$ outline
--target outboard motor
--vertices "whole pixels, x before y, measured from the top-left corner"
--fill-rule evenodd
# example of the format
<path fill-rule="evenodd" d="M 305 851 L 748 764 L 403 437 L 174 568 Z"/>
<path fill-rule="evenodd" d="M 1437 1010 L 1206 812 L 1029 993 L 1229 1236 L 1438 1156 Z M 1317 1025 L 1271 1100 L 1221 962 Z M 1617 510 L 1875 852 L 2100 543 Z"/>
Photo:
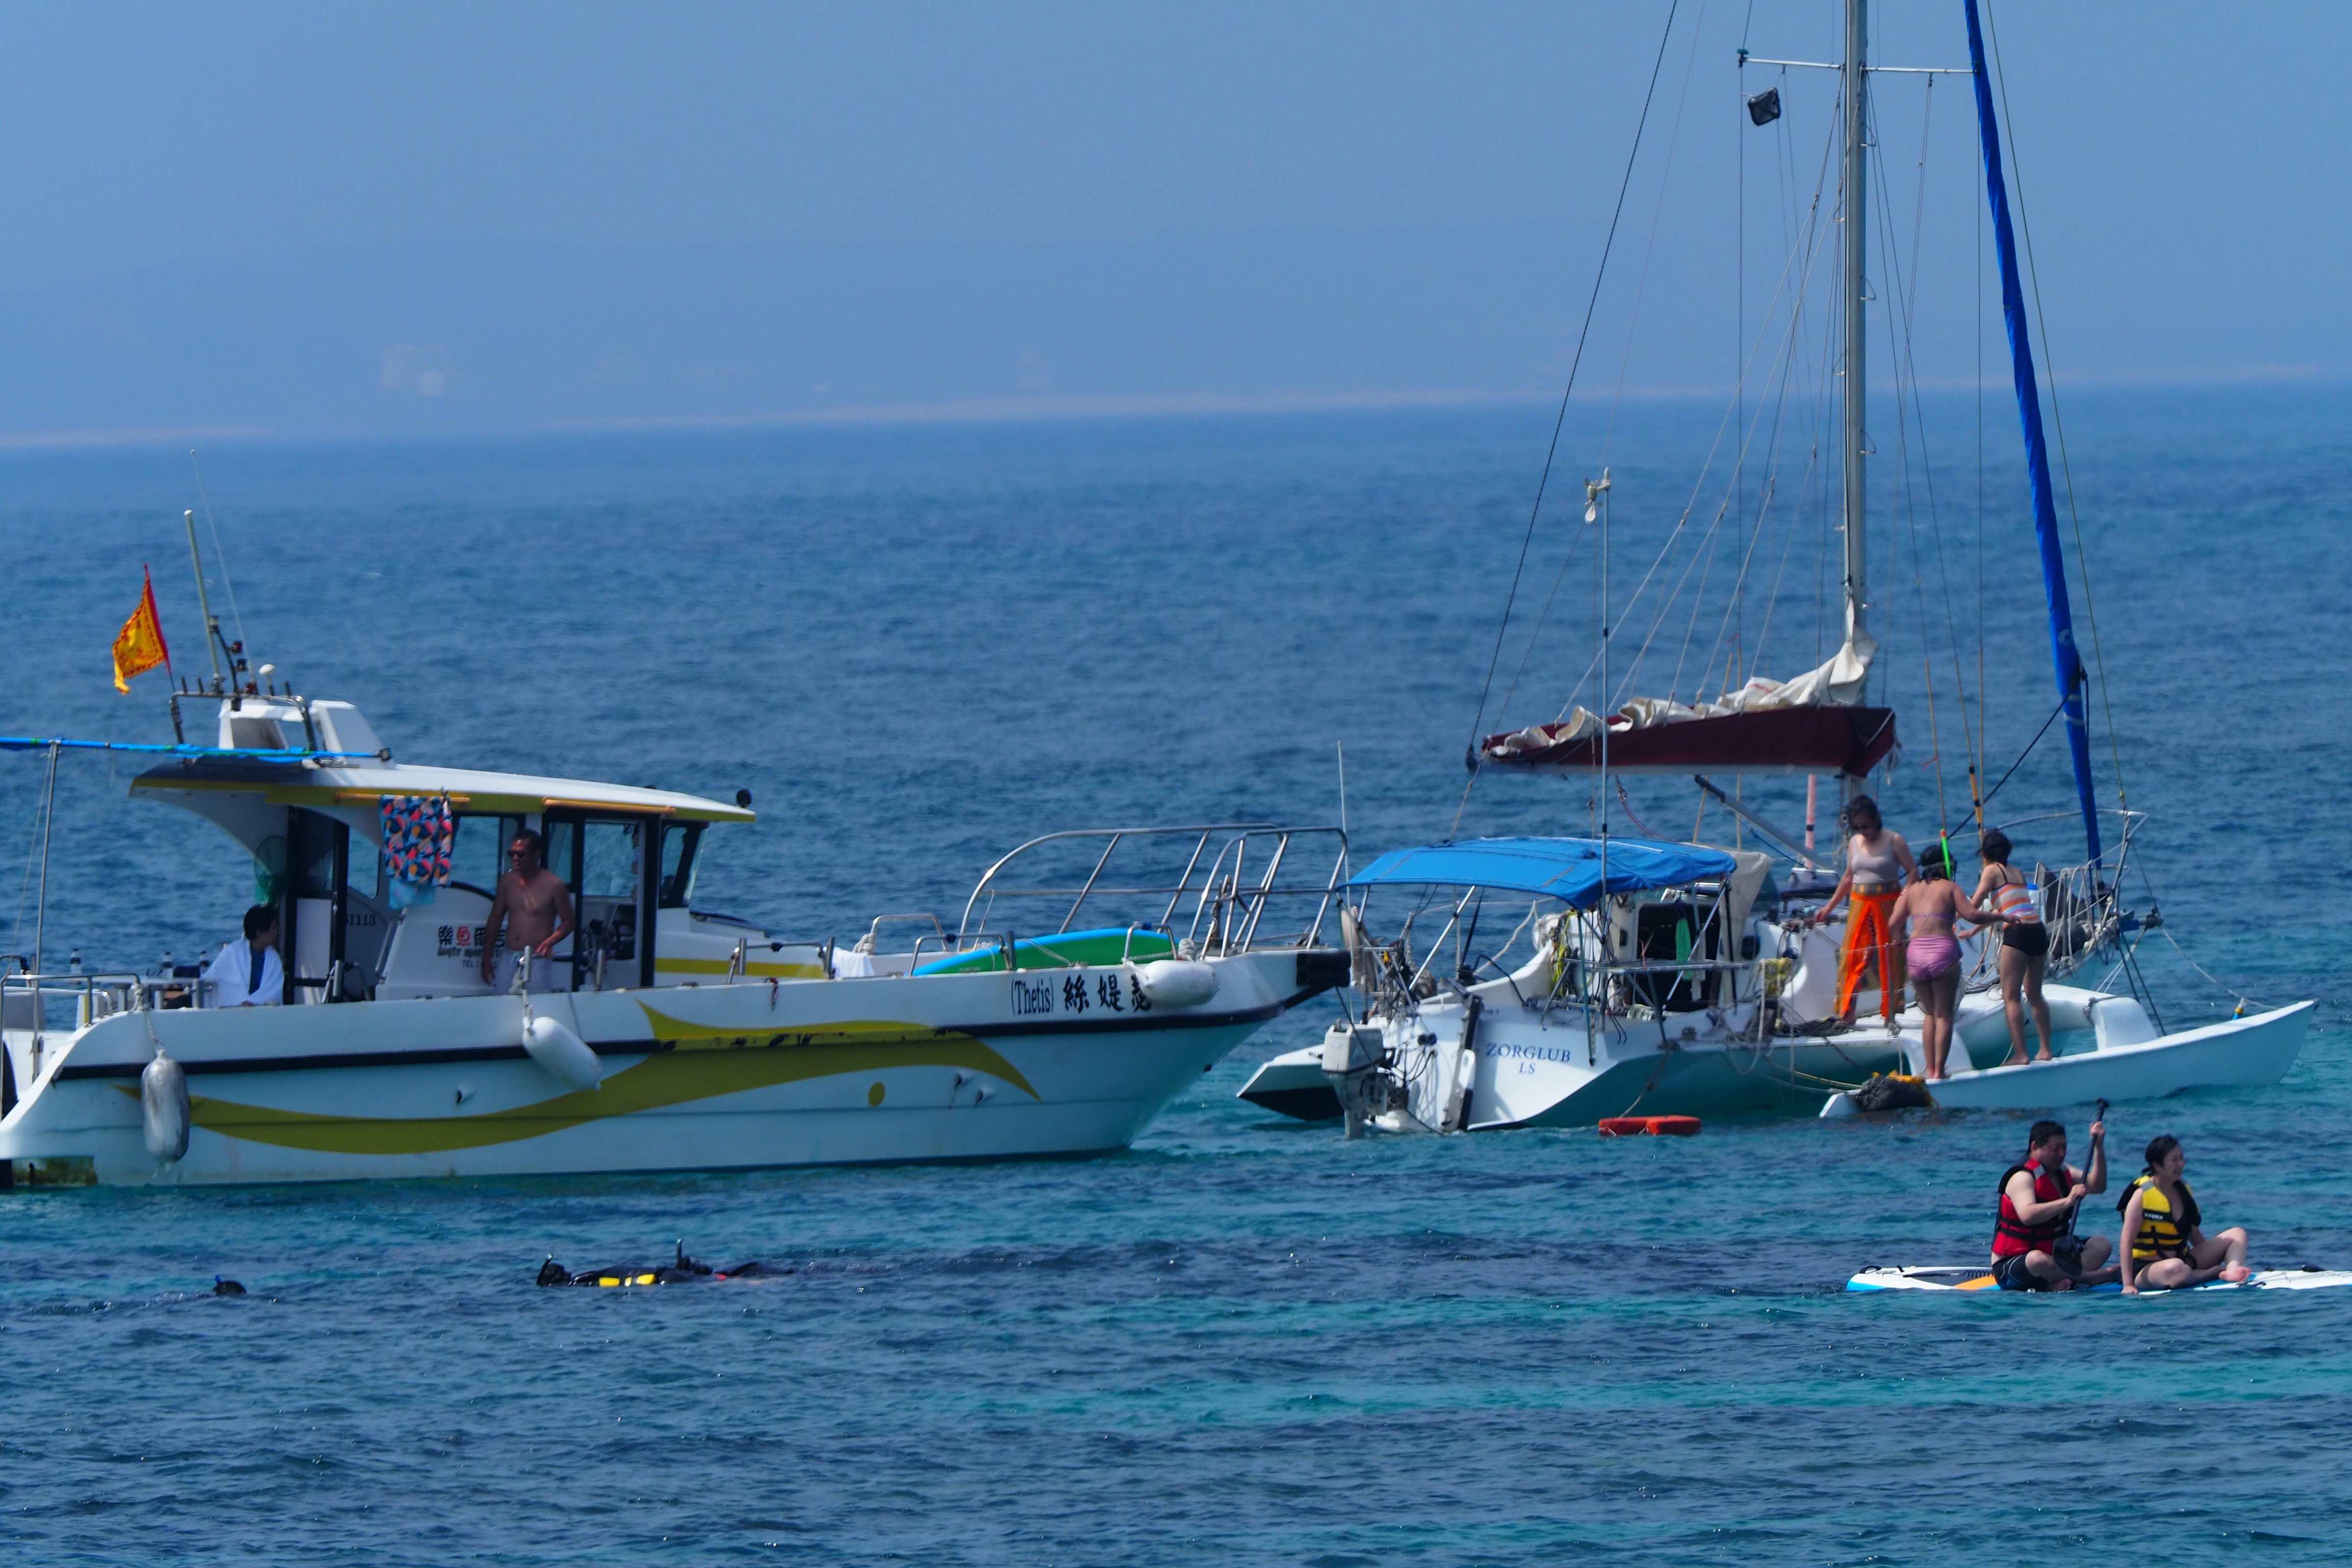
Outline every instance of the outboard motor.
<path fill-rule="evenodd" d="M 192 1114 L 191 1100 L 184 1068 L 168 1057 L 159 1043 L 154 1059 L 142 1071 L 141 1081 L 143 1142 L 150 1155 L 161 1163 L 173 1163 L 184 1157 L 189 1146 Z"/>
<path fill-rule="evenodd" d="M 1345 1137 L 1351 1140 L 1363 1137 L 1368 1116 L 1376 1109 L 1386 1109 L 1387 1079 L 1381 1070 L 1385 1058 L 1385 1041 L 1381 1029 L 1370 1024 L 1352 1025 L 1343 1020 L 1330 1026 L 1324 1038 L 1322 1068 L 1339 1101 L 1345 1120 Z"/>

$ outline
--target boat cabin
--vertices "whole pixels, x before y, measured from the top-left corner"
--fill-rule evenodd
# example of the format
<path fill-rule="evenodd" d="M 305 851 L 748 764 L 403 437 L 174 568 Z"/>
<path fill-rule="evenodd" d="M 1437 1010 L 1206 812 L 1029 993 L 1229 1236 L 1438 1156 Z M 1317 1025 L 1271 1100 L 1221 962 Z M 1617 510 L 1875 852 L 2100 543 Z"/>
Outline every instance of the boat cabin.
<path fill-rule="evenodd" d="M 552 953 L 562 990 L 604 990 L 721 982 L 730 977 L 815 978 L 824 973 L 818 950 L 774 944 L 761 929 L 691 908 L 702 836 L 714 825 L 753 821 L 750 808 L 672 792 L 589 782 L 395 763 L 358 709 L 346 702 L 248 696 L 219 710 L 219 753 L 173 760 L 137 776 L 131 795 L 176 806 L 215 822 L 254 858 L 257 902 L 278 907 L 288 1003 L 319 1004 L 489 994 L 480 972 L 489 907 L 513 837 L 526 827 L 544 836 L 548 867 L 570 887 L 577 924 Z M 387 802 L 421 803 L 450 818 L 446 879 L 400 880 L 386 854 Z M 234 931 L 238 910 L 220 911 L 223 931 Z"/>

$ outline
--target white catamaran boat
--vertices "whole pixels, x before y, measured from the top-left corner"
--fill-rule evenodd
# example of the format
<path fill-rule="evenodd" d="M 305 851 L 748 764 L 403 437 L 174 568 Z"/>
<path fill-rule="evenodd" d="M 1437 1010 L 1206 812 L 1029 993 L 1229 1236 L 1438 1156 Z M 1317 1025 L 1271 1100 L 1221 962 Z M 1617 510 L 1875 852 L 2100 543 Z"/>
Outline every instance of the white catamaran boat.
<path fill-rule="evenodd" d="M 1712 1115 L 1811 1110 L 1827 1087 L 1900 1066 L 1900 1040 L 1880 1034 L 1826 1038 L 1796 1033 L 1780 986 L 1798 961 L 1759 959 L 1801 940 L 1784 918 L 1765 855 L 1635 839 L 1475 839 L 1388 853 L 1352 879 L 1344 928 L 1360 933 L 1378 916 L 1377 889 L 1413 890 L 1447 917 L 1421 963 L 1412 962 L 1410 931 L 1381 946 L 1359 941 L 1350 957 L 1360 1009 L 1331 1028 L 1322 1045 L 1268 1061 L 1242 1090 L 1243 1099 L 1304 1119 L 1347 1118 L 1351 1134 L 1367 1124 L 1389 1131 L 1448 1131 L 1579 1125 L 1633 1115 Z M 1496 903 L 1516 924 L 1489 953 L 1478 948 L 1476 931 Z"/>
<path fill-rule="evenodd" d="M 1384 857 L 1350 882 L 1357 898 L 1394 883 L 1445 892 L 1446 928 L 1415 962 L 1409 920 L 1386 946 L 1371 942 L 1368 903 L 1349 908 L 1355 1005 L 1323 1045 L 1269 1061 L 1242 1090 L 1243 1098 L 1289 1115 L 1414 1131 L 1580 1123 L 1607 1118 L 1775 1110 L 1853 1114 L 1852 1090 L 1874 1074 L 1926 1070 L 1919 1012 L 1900 1005 L 1885 1028 L 1872 990 L 1853 998 L 1858 1026 L 1838 1018 L 1840 928 L 1812 925 L 1833 879 L 1814 860 L 1811 786 L 1802 846 L 1708 776 L 1830 775 L 1849 798 L 1895 748 L 1895 711 L 1867 698 L 1879 644 L 1867 626 L 1866 302 L 1880 296 L 1864 275 L 1872 119 L 1865 0 L 1845 0 L 1846 61 L 1832 67 L 1739 57 L 1748 66 L 1839 73 L 1837 341 L 1830 347 L 1841 412 L 1842 641 L 1826 663 L 1788 682 L 1741 674 L 1735 659 L 1717 697 L 1611 697 L 1611 640 L 1632 608 L 1611 600 L 1609 473 L 1585 484 L 1585 522 L 1599 525 L 1597 665 L 1606 718 L 1578 706 L 1557 720 L 1482 737 L 1472 749 L 1471 767 L 1593 778 L 1598 832 L 1588 839 L 1481 840 L 1434 845 Z M 1944 1108 L 2022 1109 L 2161 1096 L 2194 1087 L 2274 1084 L 2296 1060 L 2312 1007 L 2308 1002 L 2167 1033 L 2139 985 L 2133 953 L 2154 922 L 2126 910 L 2119 894 L 2139 814 L 2096 807 L 2084 713 L 2085 672 L 2077 653 L 1992 98 L 1974 0 L 1964 0 L 1971 60 L 1972 78 L 2055 667 L 2087 853 L 2083 864 L 2037 873 L 2034 899 L 2049 935 L 2048 974 L 2062 980 L 2098 959 L 2136 994 L 2051 984 L 2054 1060 L 2002 1065 L 2011 1048 L 1993 952 L 1981 936 L 1963 941 L 1964 996 L 1945 1077 L 1926 1086 Z M 1683 775 L 1781 861 L 1737 842 L 1730 849 L 1612 836 L 1611 787 L 1623 774 Z M 1793 305 L 1814 254 L 1820 200 L 1794 220 L 1777 379 L 1783 388 L 1803 312 Z M 1538 897 L 1507 942 L 1485 953 L 1475 945 L 1482 910 L 1496 895 Z M 1686 509 L 1634 597 L 1662 574 L 1691 514 Z M 1748 100 L 1758 127 L 1782 114 L 1777 88 Z M 1760 542 L 1775 491 L 1767 481 L 1749 523 Z M 2117 842 L 2103 844 L 2102 816 L 2121 819 Z"/>
<path fill-rule="evenodd" d="M 791 940 L 692 904 L 706 834 L 753 820 L 749 808 L 666 791 L 398 763 L 352 705 L 225 686 L 217 677 L 204 696 L 220 698 L 218 745 L 121 748 L 169 754 L 131 784 L 131 796 L 203 816 L 248 850 L 286 935 L 284 1005 L 216 1006 L 200 973 L 7 973 L 0 1005 L 0 1185 L 178 1184 L 688 1169 L 1072 1155 L 1122 1148 L 1183 1088 L 1271 1018 L 1346 978 L 1346 953 L 1317 945 L 1345 852 L 1339 830 L 1244 825 L 1057 834 L 1025 845 L 987 870 L 955 927 L 930 917 L 881 916 L 855 946 Z M 577 911 L 577 933 L 555 950 L 555 991 L 500 993 L 481 979 L 485 924 L 506 845 L 524 827 L 541 832 Z M 444 834 L 437 870 L 407 883 L 387 870 L 384 823 L 421 813 Z M 15 742 L 51 757 L 77 742 Z"/>

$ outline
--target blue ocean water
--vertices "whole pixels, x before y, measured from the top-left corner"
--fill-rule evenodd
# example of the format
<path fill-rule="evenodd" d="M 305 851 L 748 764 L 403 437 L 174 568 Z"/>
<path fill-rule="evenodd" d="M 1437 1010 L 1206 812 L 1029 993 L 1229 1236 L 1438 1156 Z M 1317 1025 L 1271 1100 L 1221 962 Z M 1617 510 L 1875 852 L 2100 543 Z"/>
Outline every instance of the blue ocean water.
<path fill-rule="evenodd" d="M 1979 1257 L 1993 1179 L 2022 1142 L 2019 1118 L 1722 1123 L 1696 1139 L 1603 1142 L 1576 1131 L 1349 1143 L 1234 1100 L 1253 1062 L 1320 1032 L 1320 1005 L 1272 1026 L 1119 1155 L 1084 1162 L 178 1193 L 24 1194 L 0 1202 L 0 1542 L 21 1563 L 818 1561 L 959 1563 L 1941 1562 L 2044 1550 L 2334 1560 L 2352 1535 L 2352 1293 L 2105 1300 L 1849 1299 L 1835 1287 L 1863 1265 Z M 855 931 L 878 911 L 956 908 L 982 867 L 1022 838 L 1060 826 L 1338 816 L 1337 744 L 1360 855 L 1448 833 L 1583 828 L 1591 792 L 1556 780 L 1483 778 L 1465 804 L 1462 758 L 1549 426 L 1545 409 L 514 441 L 462 446 L 226 447 L 205 462 L 248 640 L 307 692 L 357 700 L 403 757 L 755 795 L 762 822 L 715 840 L 698 900 L 794 934 Z M 2347 395 L 2305 389 L 2105 396 L 2069 408 L 2070 461 L 2104 662 L 2101 784 L 2126 783 L 2165 927 L 2228 992 L 2152 937 L 2140 957 L 2168 1023 L 2308 995 L 2322 1005 L 2305 1058 L 2282 1086 L 2118 1109 L 2117 1149 L 2178 1132 L 2210 1215 L 2252 1229 L 2259 1263 L 2352 1266 L 2337 1193 L 2352 1125 L 2337 797 L 2352 694 L 2338 600 L 2348 573 Z M 105 652 L 150 562 L 179 663 L 201 668 L 179 514 L 197 499 L 181 454 L 119 451 L 0 458 L 11 660 L 0 731 L 168 738 L 160 692 L 113 693 Z M 1937 526 L 1874 539 L 1875 625 L 1906 746 L 1882 795 L 1916 840 L 1967 817 L 1951 672 L 1929 737 L 1923 651 L 1986 691 L 1986 757 L 2006 770 L 2055 700 L 2011 447 L 1991 437 L 1980 532 L 1970 408 L 1942 409 Z M 222 941 L 247 894 L 241 854 L 209 826 L 123 799 L 128 763 L 64 760 L 46 900 L 48 952 L 120 967 Z M 1553 717 L 1592 651 L 1590 553 L 1565 574 L 1583 456 L 1531 549 L 1520 619 L 1563 582 L 1532 655 L 1507 638 L 1489 728 Z M 1667 404 L 1622 416 L 1611 437 L 1617 592 L 1627 595 L 1685 507 L 1717 411 Z M 536 1266 L 660 1260 L 680 1237 L 699 1257 L 789 1266 L 782 1278 L 656 1291 L 538 1291 Z M 0 884 L 17 896 L 11 948 L 32 941 L 39 759 L 0 756 Z M 1819 530 L 1789 549 L 1759 668 L 1802 669 L 1821 645 Z M 2063 755 L 2046 739 L 2003 789 L 2001 819 L 2069 809 Z M 1691 828 L 1688 784 L 1643 780 L 1618 808 L 1661 833 Z M 2021 855 L 2061 862 L 2080 836 L 2064 817 L 2020 828 Z M 1691 616 L 1651 620 L 1656 679 Z M 1780 783 L 1749 798 L 1793 824 L 1802 794 Z"/>

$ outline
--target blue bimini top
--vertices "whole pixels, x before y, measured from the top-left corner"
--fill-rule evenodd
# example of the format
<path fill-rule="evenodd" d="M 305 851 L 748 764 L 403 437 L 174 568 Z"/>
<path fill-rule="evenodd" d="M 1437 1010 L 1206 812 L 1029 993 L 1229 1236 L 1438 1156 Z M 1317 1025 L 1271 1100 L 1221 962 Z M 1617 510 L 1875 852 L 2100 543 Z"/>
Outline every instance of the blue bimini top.
<path fill-rule="evenodd" d="M 1515 837 L 1452 842 L 1388 852 L 1349 880 L 1348 886 L 1436 885 L 1500 889 L 1552 897 L 1580 908 L 1591 909 L 1601 898 L 1601 843 L 1592 838 Z M 1612 837 L 1608 842 L 1608 892 L 1620 895 L 1731 876 L 1737 864 L 1729 854 L 1698 846 Z"/>

